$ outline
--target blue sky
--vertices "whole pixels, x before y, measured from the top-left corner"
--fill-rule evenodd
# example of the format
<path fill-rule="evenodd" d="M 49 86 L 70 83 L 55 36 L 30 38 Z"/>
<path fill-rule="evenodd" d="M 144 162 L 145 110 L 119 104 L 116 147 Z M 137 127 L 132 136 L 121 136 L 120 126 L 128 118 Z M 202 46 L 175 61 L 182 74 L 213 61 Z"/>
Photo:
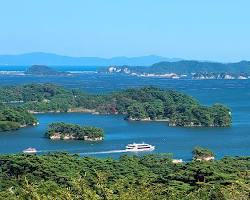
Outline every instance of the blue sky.
<path fill-rule="evenodd" d="M 245 59 L 250 60 L 250 0 L 211 0 L 207 1 L 193 0 L 90 0 L 0 0 L 0 54 L 17 54 L 31 52 L 48 52 L 73 56 L 96 56 L 103 57 L 126 56 L 138 56 L 155 54 L 160 56 L 190 59 L 222 61 L 236 61 Z"/>

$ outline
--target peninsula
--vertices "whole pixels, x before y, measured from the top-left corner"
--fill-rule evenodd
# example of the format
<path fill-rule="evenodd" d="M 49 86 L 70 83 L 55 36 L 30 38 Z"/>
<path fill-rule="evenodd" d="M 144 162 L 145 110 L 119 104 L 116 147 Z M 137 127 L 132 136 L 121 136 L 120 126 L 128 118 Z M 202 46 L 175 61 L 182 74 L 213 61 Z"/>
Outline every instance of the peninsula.
<path fill-rule="evenodd" d="M 60 86 L 49 84 L 29 84 L 29 85 L 5 87 L 0 88 L 0 93 L 5 94 L 0 97 L 0 101 L 10 102 L 11 101 L 23 101 L 22 108 L 27 110 L 31 113 L 62 112 L 71 112 L 75 110 L 81 112 L 86 112 L 86 111 L 97 114 L 123 114 L 127 120 L 146 121 L 167 121 L 170 126 L 195 127 L 227 127 L 231 126 L 231 113 L 229 108 L 220 104 L 215 104 L 211 106 L 203 106 L 194 98 L 185 94 L 176 91 L 163 89 L 152 87 L 147 87 L 136 89 L 129 89 L 102 95 L 87 94 L 79 90 L 71 90 Z"/>

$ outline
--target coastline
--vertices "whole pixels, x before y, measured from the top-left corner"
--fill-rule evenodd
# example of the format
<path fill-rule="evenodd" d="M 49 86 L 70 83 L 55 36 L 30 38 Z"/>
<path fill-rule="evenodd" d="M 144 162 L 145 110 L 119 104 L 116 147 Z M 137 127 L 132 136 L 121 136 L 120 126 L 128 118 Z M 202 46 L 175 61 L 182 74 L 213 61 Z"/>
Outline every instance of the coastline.
<path fill-rule="evenodd" d="M 83 113 L 96 114 L 96 115 L 100 114 L 100 113 L 93 109 L 77 108 L 71 108 L 66 111 L 55 110 L 47 111 L 37 111 L 29 110 L 27 111 L 31 114 L 39 114 L 54 113 Z"/>
<path fill-rule="evenodd" d="M 49 136 L 49 139 L 52 140 L 76 140 L 91 141 L 103 141 L 104 139 L 104 137 L 98 137 L 92 138 L 88 136 L 84 136 L 84 138 L 83 139 L 79 139 L 79 137 L 72 136 L 74 135 L 72 134 L 65 134 L 63 135 L 59 133 L 54 133 L 53 135 Z"/>
<path fill-rule="evenodd" d="M 125 120 L 132 121 L 139 121 L 154 122 L 169 122 L 169 119 L 155 119 L 153 120 L 149 118 L 139 119 L 132 118 L 129 118 Z"/>
<path fill-rule="evenodd" d="M 167 122 L 169 127 L 174 127 L 193 128 L 228 128 L 232 126 L 214 126 L 216 125 L 203 126 L 199 124 L 196 125 L 192 122 L 188 123 L 190 124 L 179 125 L 170 121 L 170 119 L 150 119 L 149 117 L 147 118 L 140 119 L 134 118 L 126 118 L 123 120 L 131 121 L 131 122 L 135 121 L 140 122 Z M 36 114 L 62 113 L 83 113 L 95 115 L 119 115 L 118 113 L 113 114 L 107 113 L 100 113 L 93 109 L 77 108 L 71 108 L 66 112 L 58 110 L 56 111 L 43 111 L 41 112 L 29 110 L 27 111 L 31 114 L 37 115 Z M 123 114 L 119 114 L 121 115 Z"/>

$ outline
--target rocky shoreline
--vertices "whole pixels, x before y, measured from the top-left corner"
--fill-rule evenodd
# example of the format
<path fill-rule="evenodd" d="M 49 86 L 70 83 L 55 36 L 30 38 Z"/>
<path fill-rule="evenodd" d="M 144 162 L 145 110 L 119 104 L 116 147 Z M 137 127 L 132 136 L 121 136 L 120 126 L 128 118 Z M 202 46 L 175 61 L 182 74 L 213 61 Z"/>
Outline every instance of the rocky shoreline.
<path fill-rule="evenodd" d="M 37 123 L 33 123 L 32 125 L 26 125 L 28 124 L 22 125 L 20 125 L 20 128 L 24 128 L 30 126 L 35 126 L 39 125 L 39 122 L 35 122 Z"/>
<path fill-rule="evenodd" d="M 194 159 L 194 160 L 199 161 L 212 161 L 216 158 L 213 156 L 205 156 L 203 157 L 199 157 Z"/>
<path fill-rule="evenodd" d="M 191 122 L 187 124 L 180 125 L 174 122 L 171 122 L 170 119 L 151 119 L 150 117 L 141 119 L 137 118 L 133 118 L 129 117 L 131 118 L 126 118 L 126 120 L 131 121 L 151 122 L 168 122 L 168 126 L 173 127 L 187 127 L 193 128 L 198 127 L 196 128 L 203 127 L 205 127 L 200 124 L 195 124 L 192 122 Z M 86 113 L 96 115 L 104 114 L 97 111 L 93 109 L 77 108 L 72 108 L 65 112 L 66 113 Z M 64 112 L 57 110 L 59 111 L 53 111 L 41 112 L 33 111 L 29 110 L 28 112 L 32 114 L 38 114 L 55 113 L 64 113 Z M 210 125 L 206 127 L 218 127 L 220 126 Z M 109 113 L 105 113 L 105 114 L 110 115 Z M 33 125 L 34 126 L 39 124 L 40 123 Z M 113 115 L 117 115 L 117 112 L 116 114 Z M 23 127 L 25 127 L 24 125 Z M 225 127 L 224 125 L 223 127 Z"/>
<path fill-rule="evenodd" d="M 96 114 L 100 114 L 100 113 L 93 109 L 77 108 L 71 108 L 67 110 L 67 112 L 62 111 L 58 110 L 44 111 L 39 111 L 29 110 L 27 111 L 31 114 L 39 114 L 54 113 L 83 113 Z"/>
<path fill-rule="evenodd" d="M 176 127 L 180 126 L 178 127 L 194 128 L 205 127 L 200 124 L 195 124 L 192 122 L 191 122 L 188 124 L 178 125 L 177 123 L 171 122 L 170 123 L 170 119 L 150 119 L 149 117 L 147 118 L 140 119 L 138 118 L 131 118 L 125 119 L 129 121 L 134 121 L 149 122 L 168 122 L 168 126 L 171 127 Z M 209 127 L 217 127 L 214 125 L 208 125 L 210 126 L 206 126 Z"/>
<path fill-rule="evenodd" d="M 54 133 L 53 135 L 49 136 L 49 139 L 54 140 L 80 140 L 80 138 L 73 136 L 75 135 L 69 134 L 65 134 L 63 135 L 59 133 Z M 105 138 L 101 137 L 92 138 L 88 136 L 84 136 L 84 139 L 82 140 L 87 141 L 101 141 Z"/>
<path fill-rule="evenodd" d="M 106 73 L 113 74 L 124 74 L 130 76 L 134 76 L 146 78 L 152 78 L 152 77 L 156 78 L 177 79 L 183 79 L 204 80 L 230 80 L 234 79 L 239 80 L 243 80 L 250 79 L 250 75 L 249 71 L 242 72 L 238 71 L 239 72 L 229 73 L 226 69 L 224 72 L 210 71 L 211 72 L 204 71 L 196 72 L 198 71 L 188 72 L 184 73 L 177 70 L 170 71 L 168 70 L 162 70 L 162 67 L 153 71 L 148 69 L 151 69 L 149 68 L 144 68 L 144 70 L 139 70 L 133 67 L 125 66 L 111 66 L 106 69 Z"/>
<path fill-rule="evenodd" d="M 169 119 L 154 119 L 154 120 L 148 117 L 149 118 L 138 119 L 140 118 L 129 118 L 126 120 L 131 121 L 142 121 L 157 122 L 169 122 Z"/>

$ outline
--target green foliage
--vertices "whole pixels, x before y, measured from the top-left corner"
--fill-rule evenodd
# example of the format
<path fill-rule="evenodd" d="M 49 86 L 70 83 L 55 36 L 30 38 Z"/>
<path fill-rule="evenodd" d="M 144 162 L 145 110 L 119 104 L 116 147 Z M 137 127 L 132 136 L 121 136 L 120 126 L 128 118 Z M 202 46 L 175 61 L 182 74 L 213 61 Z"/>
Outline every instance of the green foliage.
<path fill-rule="evenodd" d="M 117 68 L 122 70 L 123 72 L 126 67 L 132 73 L 137 73 L 142 74 L 147 73 L 152 74 L 165 74 L 169 73 L 184 74 L 198 73 L 199 74 L 220 74 L 222 75 L 229 72 L 238 75 L 242 74 L 243 72 L 249 74 L 250 72 L 250 62 L 248 61 L 243 61 L 235 63 L 228 63 L 208 62 L 204 62 L 188 60 L 180 60 L 182 61 L 170 62 L 165 61 L 153 64 L 151 67 L 135 66 L 123 66 L 119 67 L 119 65 Z"/>
<path fill-rule="evenodd" d="M 213 105 L 211 109 L 212 109 L 213 117 L 214 122 L 215 126 L 227 126 L 227 124 L 231 124 L 231 117 L 230 110 L 224 106 L 219 104 L 214 104 L 216 105 Z M 225 114 L 228 113 L 230 114 Z"/>
<path fill-rule="evenodd" d="M 128 107 L 127 110 L 128 117 L 126 118 L 129 118 L 137 120 L 145 119 L 147 116 L 147 114 L 143 106 L 144 105 L 142 105 L 138 103 L 134 103 Z"/>
<path fill-rule="evenodd" d="M 48 137 L 50 137 L 56 134 L 58 134 L 62 137 L 66 136 L 64 135 L 69 135 L 74 137 L 75 139 L 84 140 L 84 136 L 86 136 L 89 138 L 97 138 L 104 137 L 104 133 L 103 129 L 94 127 L 85 127 L 75 124 L 65 123 L 61 122 L 57 122 L 55 123 L 51 123 L 49 126 L 47 131 L 45 135 Z"/>
<path fill-rule="evenodd" d="M 48 76 L 53 75 L 66 75 L 70 73 L 62 72 L 55 70 L 54 69 L 44 65 L 34 65 L 30 67 L 26 70 L 25 74 L 34 75 L 50 75 Z"/>
<path fill-rule="evenodd" d="M 2 104 L 0 104 L 0 132 L 3 131 L 15 130 L 21 127 L 32 125 L 38 122 L 37 121 L 37 120 L 30 114 L 24 109 L 17 107 L 10 106 Z"/>
<path fill-rule="evenodd" d="M 103 95 L 89 95 L 77 90 L 69 90 L 55 85 L 47 84 L 32 84 L 22 86 L 4 87 L 0 88 L 0 93 L 6 94 L 0 97 L 0 100 L 4 102 L 19 101 L 24 101 L 23 107 L 28 110 L 38 112 L 66 112 L 70 109 L 90 109 L 103 114 L 125 114 L 127 119 L 140 120 L 144 119 L 155 120 L 162 120 L 169 121 L 169 126 L 178 126 L 223 127 L 231 126 L 231 119 L 230 110 L 226 107 L 222 105 L 216 104 L 211 107 L 201 106 L 198 101 L 187 95 L 175 91 L 156 88 L 152 87 L 148 87 L 137 89 L 130 89 Z"/>
<path fill-rule="evenodd" d="M 166 199 L 175 200 L 179 199 L 184 200 L 238 199 L 248 199 L 250 192 L 249 186 L 250 180 L 249 172 L 250 168 L 250 157 L 228 157 L 212 162 L 192 162 L 181 164 L 173 164 L 170 156 L 165 154 L 147 155 L 142 157 L 125 155 L 117 160 L 109 158 L 103 159 L 99 159 L 87 157 L 81 157 L 64 153 L 55 153 L 46 155 L 29 155 L 25 154 L 13 155 L 0 155 L 0 197 L 6 200 L 11 199 L 87 199 L 100 200 L 109 199 L 113 200 L 118 199 L 125 200 L 129 199 L 156 200 Z M 203 177 L 202 182 L 199 177 Z"/>
<path fill-rule="evenodd" d="M 21 125 L 20 124 L 16 122 L 6 121 L 0 121 L 0 132 L 5 131 L 15 130 L 19 129 Z"/>
<path fill-rule="evenodd" d="M 2 94 L 0 97 L 1 102 L 21 101 L 28 102 L 42 102 L 45 100 L 51 100 L 53 97 L 61 95 L 71 96 L 71 91 L 69 91 L 61 87 L 51 84 L 26 84 L 28 85 L 14 86 L 4 86 L 0 88 L 0 93 Z"/>
<path fill-rule="evenodd" d="M 148 102 L 144 103 L 144 107 L 150 119 L 154 120 L 157 119 L 162 119 L 164 116 L 164 103 L 160 100 L 158 99 L 152 102 Z"/>
<path fill-rule="evenodd" d="M 196 146 L 192 152 L 194 160 L 195 159 L 207 157 L 213 157 L 215 156 L 213 152 L 208 149 L 197 146 L 197 148 Z"/>

